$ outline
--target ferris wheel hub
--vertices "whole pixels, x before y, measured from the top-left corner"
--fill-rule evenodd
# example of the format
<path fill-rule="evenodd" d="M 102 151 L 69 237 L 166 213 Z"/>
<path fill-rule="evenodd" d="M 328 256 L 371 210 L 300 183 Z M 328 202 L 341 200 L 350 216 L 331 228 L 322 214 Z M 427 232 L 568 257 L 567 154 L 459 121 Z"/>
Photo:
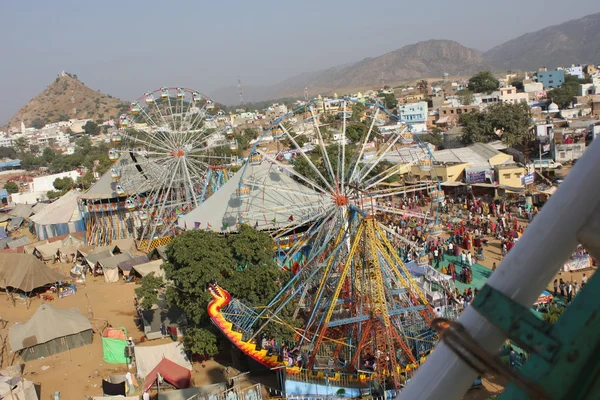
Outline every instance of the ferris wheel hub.
<path fill-rule="evenodd" d="M 350 203 L 348 203 L 348 199 L 345 195 L 338 193 L 334 195 L 334 201 L 337 206 L 346 206 Z"/>

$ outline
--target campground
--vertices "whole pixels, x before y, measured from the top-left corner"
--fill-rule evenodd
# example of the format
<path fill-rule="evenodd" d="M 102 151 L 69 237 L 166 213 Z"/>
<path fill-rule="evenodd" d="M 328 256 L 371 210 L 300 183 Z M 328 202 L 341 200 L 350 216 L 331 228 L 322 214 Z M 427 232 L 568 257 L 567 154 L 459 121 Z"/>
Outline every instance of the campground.
<path fill-rule="evenodd" d="M 83 395 L 92 396 L 102 396 L 102 379 L 110 375 L 127 373 L 127 364 L 108 364 L 103 361 L 102 343 L 100 334 L 95 332 L 92 344 L 77 348 L 41 359 L 24 362 L 24 378 L 32 381 L 41 388 L 40 399 L 49 399 L 53 393 L 60 391 L 62 399 L 80 399 Z M 88 277 L 86 284 L 78 284 L 76 294 L 63 298 L 57 298 L 49 304 L 55 307 L 64 309 L 77 308 L 86 316 L 89 308 L 93 314 L 93 327 L 105 320 L 114 327 L 125 327 L 129 335 L 138 343 L 143 334 L 135 323 L 136 313 L 133 301 L 135 283 L 125 283 L 109 284 L 101 277 Z M 17 300 L 14 308 L 7 296 L 3 294 L 0 303 L 0 320 L 7 322 L 0 324 L 0 334 L 6 350 L 4 354 L 3 367 L 7 367 L 14 357 L 6 340 L 9 327 L 27 321 L 38 309 L 43 301 L 34 296 L 28 309 L 25 300 Z M 192 379 L 195 387 L 224 381 L 223 367 L 215 361 L 193 363 Z M 136 344 L 141 346 L 148 345 L 152 346 L 171 342 L 171 338 Z M 68 272 L 69 264 L 53 264 L 64 272 Z"/>

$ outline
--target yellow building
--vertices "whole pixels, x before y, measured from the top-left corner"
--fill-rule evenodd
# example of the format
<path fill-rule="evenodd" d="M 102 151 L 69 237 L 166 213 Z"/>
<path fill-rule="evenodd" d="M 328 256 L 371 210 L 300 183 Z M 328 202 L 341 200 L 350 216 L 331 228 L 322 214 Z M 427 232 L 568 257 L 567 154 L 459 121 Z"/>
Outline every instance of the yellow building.
<path fill-rule="evenodd" d="M 496 174 L 497 181 L 500 186 L 504 186 L 516 188 L 520 188 L 524 187 L 521 178 L 525 175 L 526 171 L 524 167 L 521 167 L 515 164 L 505 164 L 501 165 L 497 165 L 494 167 Z"/>
<path fill-rule="evenodd" d="M 432 174 L 441 182 L 456 182 L 464 179 L 464 171 L 469 167 L 469 163 L 459 163 L 455 164 L 434 164 L 433 171 L 423 171 L 419 165 L 412 165 L 411 170 L 411 174 L 415 179 L 420 181 L 431 180 Z"/>

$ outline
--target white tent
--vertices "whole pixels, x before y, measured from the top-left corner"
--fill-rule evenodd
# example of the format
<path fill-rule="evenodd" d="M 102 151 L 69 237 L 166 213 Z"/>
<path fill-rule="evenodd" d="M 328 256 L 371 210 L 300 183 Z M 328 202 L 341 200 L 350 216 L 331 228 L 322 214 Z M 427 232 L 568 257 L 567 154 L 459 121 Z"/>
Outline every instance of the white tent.
<path fill-rule="evenodd" d="M 45 261 L 49 261 L 53 260 L 58 253 L 58 249 L 62 247 L 61 241 L 55 241 L 57 242 L 46 243 L 35 247 L 35 250 L 34 254 L 41 258 L 41 259 Z"/>
<path fill-rule="evenodd" d="M 37 239 L 41 240 L 70 233 L 85 231 L 85 225 L 78 206 L 78 200 L 79 192 L 74 190 L 67 193 L 57 200 L 44 208 L 38 213 L 30 217 L 30 220 L 34 222 Z"/>
<path fill-rule="evenodd" d="M 137 373 L 140 378 L 144 379 L 160 362 L 164 357 L 179 365 L 186 368 L 191 371 L 192 370 L 192 366 L 184 350 L 182 343 L 178 342 L 174 342 L 155 346 L 134 346 L 136 364 L 137 362 Z"/>
<path fill-rule="evenodd" d="M 226 183 L 215 193 L 199 206 L 178 220 L 178 225 L 185 229 L 205 229 L 221 232 L 237 231 L 237 224 L 241 222 L 262 230 L 280 229 L 285 227 L 299 224 L 313 217 L 323 210 L 323 205 L 331 202 L 330 196 L 322 194 L 302 184 L 288 176 L 288 172 L 277 165 L 268 161 L 264 161 L 259 165 L 245 165 Z M 247 194 L 241 196 L 235 191 L 241 188 L 245 188 L 249 190 Z"/>
<path fill-rule="evenodd" d="M 164 262 L 161 258 L 157 260 L 151 261 L 146 263 L 133 266 L 132 269 L 134 270 L 143 277 L 152 273 L 154 273 L 154 277 L 159 277 L 164 279 L 165 275 L 164 271 L 161 267 Z"/>

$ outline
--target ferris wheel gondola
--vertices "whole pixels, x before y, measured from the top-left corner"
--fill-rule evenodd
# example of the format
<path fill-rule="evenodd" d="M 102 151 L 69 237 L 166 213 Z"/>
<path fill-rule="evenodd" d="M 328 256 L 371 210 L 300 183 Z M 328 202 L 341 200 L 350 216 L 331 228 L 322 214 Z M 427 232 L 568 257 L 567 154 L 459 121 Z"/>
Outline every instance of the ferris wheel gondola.
<path fill-rule="evenodd" d="M 145 93 L 141 98 L 131 103 L 130 112 L 119 117 L 119 130 L 110 136 L 113 147 L 109 152 L 109 160 L 119 160 L 113 168 L 113 178 L 118 181 L 114 189 L 118 196 L 128 196 L 124 207 L 131 211 L 137 210 L 136 238 L 142 250 L 150 249 L 154 239 L 175 235 L 174 225 L 177 219 L 199 205 L 207 195 L 203 190 L 210 168 L 230 163 L 230 155 L 222 151 L 227 144 L 225 133 L 232 128 L 226 121 L 217 122 L 213 117 L 216 113 L 213 101 L 199 92 L 180 87 L 175 88 L 163 87 L 157 90 Z M 212 187 L 210 193 L 214 192 L 218 187 Z"/>

